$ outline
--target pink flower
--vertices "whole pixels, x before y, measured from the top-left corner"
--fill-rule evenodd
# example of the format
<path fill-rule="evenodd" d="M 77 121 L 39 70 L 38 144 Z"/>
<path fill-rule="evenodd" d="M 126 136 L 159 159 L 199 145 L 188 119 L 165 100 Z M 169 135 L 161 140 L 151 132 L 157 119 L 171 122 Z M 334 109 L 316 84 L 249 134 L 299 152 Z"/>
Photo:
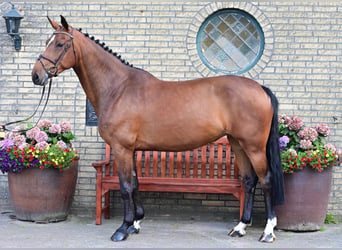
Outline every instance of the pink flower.
<path fill-rule="evenodd" d="M 35 138 L 35 137 L 40 131 L 41 130 L 37 127 L 33 127 L 33 128 L 27 131 L 26 134 L 27 138 L 31 139 L 31 140 Z"/>
<path fill-rule="evenodd" d="M 58 124 L 54 124 L 49 128 L 49 132 L 51 133 L 60 134 L 61 132 L 61 126 Z"/>
<path fill-rule="evenodd" d="M 292 130 L 297 131 L 304 126 L 304 121 L 303 123 L 302 119 L 297 116 L 292 116 L 290 119 L 290 121 L 288 125 L 289 129 Z"/>
<path fill-rule="evenodd" d="M 14 140 L 15 137 L 21 134 L 19 133 L 21 132 L 12 131 L 8 134 L 8 138 Z"/>
<path fill-rule="evenodd" d="M 302 139 L 311 141 L 312 142 L 318 137 L 318 133 L 317 132 L 314 128 L 306 127 L 304 129 L 298 132 L 298 136 Z"/>
<path fill-rule="evenodd" d="M 297 156 L 297 153 L 295 149 L 293 149 L 291 148 L 286 151 L 290 153 L 294 156 Z"/>
<path fill-rule="evenodd" d="M 50 120 L 44 119 L 45 120 L 40 120 L 37 125 L 39 129 L 40 128 L 41 130 L 41 128 L 48 129 L 50 126 L 51 128 L 52 122 Z"/>
<path fill-rule="evenodd" d="M 44 142 L 45 140 L 45 143 L 48 139 L 48 135 L 43 131 L 39 131 L 39 133 L 37 133 L 34 139 L 39 143 L 40 142 Z"/>
<path fill-rule="evenodd" d="M 60 122 L 61 131 L 62 133 L 66 133 L 71 132 L 71 126 L 69 122 Z"/>
<path fill-rule="evenodd" d="M 291 120 L 287 115 L 283 114 L 284 115 L 280 115 L 278 118 L 278 122 L 282 124 L 288 125 L 289 124 Z"/>
<path fill-rule="evenodd" d="M 49 146 L 49 145 L 46 141 L 42 141 L 42 142 L 37 143 L 35 146 L 36 149 L 40 149 L 43 150 Z"/>
<path fill-rule="evenodd" d="M 326 136 L 330 135 L 330 130 L 327 124 L 323 123 L 320 123 L 315 126 L 316 131 L 324 136 Z"/>
<path fill-rule="evenodd" d="M 19 135 L 16 135 L 13 139 L 15 145 L 19 147 L 23 144 L 26 143 L 26 139 L 25 136 L 21 135 L 17 134 Z"/>
<path fill-rule="evenodd" d="M 325 145 L 324 148 L 325 149 L 333 152 L 334 153 L 338 152 L 337 151 L 336 147 L 331 143 L 329 143 Z"/>
<path fill-rule="evenodd" d="M 59 145 L 62 149 L 66 149 L 67 147 L 66 143 L 63 141 L 61 140 L 57 142 L 56 145 Z"/>
<path fill-rule="evenodd" d="M 300 148 L 305 149 L 303 150 L 311 149 L 313 146 L 311 141 L 309 140 L 304 140 L 306 139 L 300 141 Z"/>
<path fill-rule="evenodd" d="M 29 144 L 25 142 L 26 143 L 23 143 L 18 146 L 19 150 L 21 150 L 25 149 L 25 146 L 26 148 Z"/>

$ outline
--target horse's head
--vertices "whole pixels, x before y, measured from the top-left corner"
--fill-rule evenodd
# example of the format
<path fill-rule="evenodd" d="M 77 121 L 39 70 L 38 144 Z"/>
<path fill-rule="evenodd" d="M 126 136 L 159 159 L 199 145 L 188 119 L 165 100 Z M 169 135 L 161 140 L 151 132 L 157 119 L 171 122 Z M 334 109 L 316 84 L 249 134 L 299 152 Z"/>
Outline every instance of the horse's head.
<path fill-rule="evenodd" d="M 48 40 L 46 42 L 46 48 L 44 52 L 39 56 L 37 61 L 33 68 L 32 73 L 32 80 L 34 84 L 39 85 L 45 85 L 49 79 L 56 76 L 65 70 L 71 68 L 75 65 L 76 61 L 76 54 L 73 41 L 73 33 L 74 29 L 69 25 L 63 16 L 61 16 L 61 26 L 52 20 L 48 16 L 48 19 L 51 25 L 55 30 Z"/>

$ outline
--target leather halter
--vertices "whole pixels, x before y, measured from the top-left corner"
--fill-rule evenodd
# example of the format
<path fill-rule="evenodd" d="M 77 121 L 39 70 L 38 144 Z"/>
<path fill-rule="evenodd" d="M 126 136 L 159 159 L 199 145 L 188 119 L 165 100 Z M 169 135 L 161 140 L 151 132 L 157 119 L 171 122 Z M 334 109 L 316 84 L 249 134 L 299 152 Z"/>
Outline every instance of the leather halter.
<path fill-rule="evenodd" d="M 58 76 L 58 67 L 64 56 L 68 50 L 71 46 L 72 44 L 75 57 L 75 61 L 76 59 L 76 53 L 73 42 L 73 38 L 74 38 L 73 34 L 73 30 L 72 28 L 71 34 L 61 31 L 55 31 L 48 40 L 49 41 L 53 38 L 51 37 L 57 34 L 62 34 L 66 35 L 70 37 L 70 39 L 62 52 L 56 60 L 54 60 L 42 54 L 40 54 L 37 60 L 41 63 L 49 78 L 50 78 Z M 52 63 L 53 65 L 50 67 L 46 67 L 46 66 L 42 59 L 46 60 Z"/>

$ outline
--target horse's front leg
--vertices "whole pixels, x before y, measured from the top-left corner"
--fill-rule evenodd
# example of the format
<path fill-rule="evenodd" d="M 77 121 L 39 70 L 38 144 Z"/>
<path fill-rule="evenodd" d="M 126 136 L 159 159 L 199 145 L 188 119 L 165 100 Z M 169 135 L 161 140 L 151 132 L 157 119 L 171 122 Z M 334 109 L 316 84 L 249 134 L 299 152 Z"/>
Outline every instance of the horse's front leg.
<path fill-rule="evenodd" d="M 250 161 L 248 157 L 237 141 L 233 137 L 229 136 L 229 140 L 232 146 L 233 150 L 235 154 L 235 159 L 239 167 L 240 173 L 243 178 L 243 182 L 245 194 L 243 213 L 241 218 L 239 224 L 234 227 L 228 234 L 229 236 L 236 237 L 241 237 L 245 235 L 247 226 L 250 226 L 252 222 L 252 212 L 254 200 L 255 189 L 258 179 L 257 175 L 253 169 Z"/>
<path fill-rule="evenodd" d="M 135 179 L 133 187 L 133 199 L 135 212 L 134 219 L 134 223 L 128 229 L 128 233 L 131 234 L 135 233 L 139 233 L 141 227 L 140 225 L 141 221 L 144 217 L 144 209 L 140 197 L 138 189 L 139 188 L 138 179 L 136 175 L 136 168 L 134 168 L 133 175 L 134 173 L 133 179 L 135 176 Z"/>
<path fill-rule="evenodd" d="M 246 230 L 245 229 L 252 224 L 252 212 L 254 200 L 254 198 L 256 186 L 258 179 L 254 172 L 254 174 L 250 177 L 244 176 L 243 181 L 245 192 L 245 196 L 243 214 L 241 219 L 238 225 L 233 228 L 228 235 L 234 237 L 241 237 L 245 235 L 246 234 Z"/>
<path fill-rule="evenodd" d="M 139 232 L 140 227 L 137 223 L 144 217 L 144 213 L 138 194 L 138 180 L 135 171 L 133 163 L 134 154 L 131 150 L 121 149 L 117 151 L 113 148 L 114 152 L 113 153 L 115 157 L 117 163 L 120 182 L 120 190 L 124 205 L 124 217 L 122 225 L 118 228 L 112 236 L 110 240 L 117 241 L 121 241 L 126 239 L 130 233 L 135 233 Z M 137 202 L 137 204 L 134 203 Z"/>

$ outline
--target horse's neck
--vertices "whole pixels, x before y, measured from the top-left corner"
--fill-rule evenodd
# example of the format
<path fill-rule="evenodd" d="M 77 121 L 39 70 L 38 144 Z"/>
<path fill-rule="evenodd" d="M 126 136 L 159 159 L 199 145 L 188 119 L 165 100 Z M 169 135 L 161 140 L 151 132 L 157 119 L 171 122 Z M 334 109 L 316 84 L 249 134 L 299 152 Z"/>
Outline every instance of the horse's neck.
<path fill-rule="evenodd" d="M 78 53 L 77 63 L 74 68 L 75 73 L 76 73 L 85 92 L 88 98 L 94 107 L 97 114 L 99 113 L 100 101 L 110 97 L 113 98 L 113 95 L 119 94 L 119 91 L 123 86 L 130 74 L 131 68 L 124 64 L 118 59 L 93 42 L 89 40 L 81 48 Z"/>

